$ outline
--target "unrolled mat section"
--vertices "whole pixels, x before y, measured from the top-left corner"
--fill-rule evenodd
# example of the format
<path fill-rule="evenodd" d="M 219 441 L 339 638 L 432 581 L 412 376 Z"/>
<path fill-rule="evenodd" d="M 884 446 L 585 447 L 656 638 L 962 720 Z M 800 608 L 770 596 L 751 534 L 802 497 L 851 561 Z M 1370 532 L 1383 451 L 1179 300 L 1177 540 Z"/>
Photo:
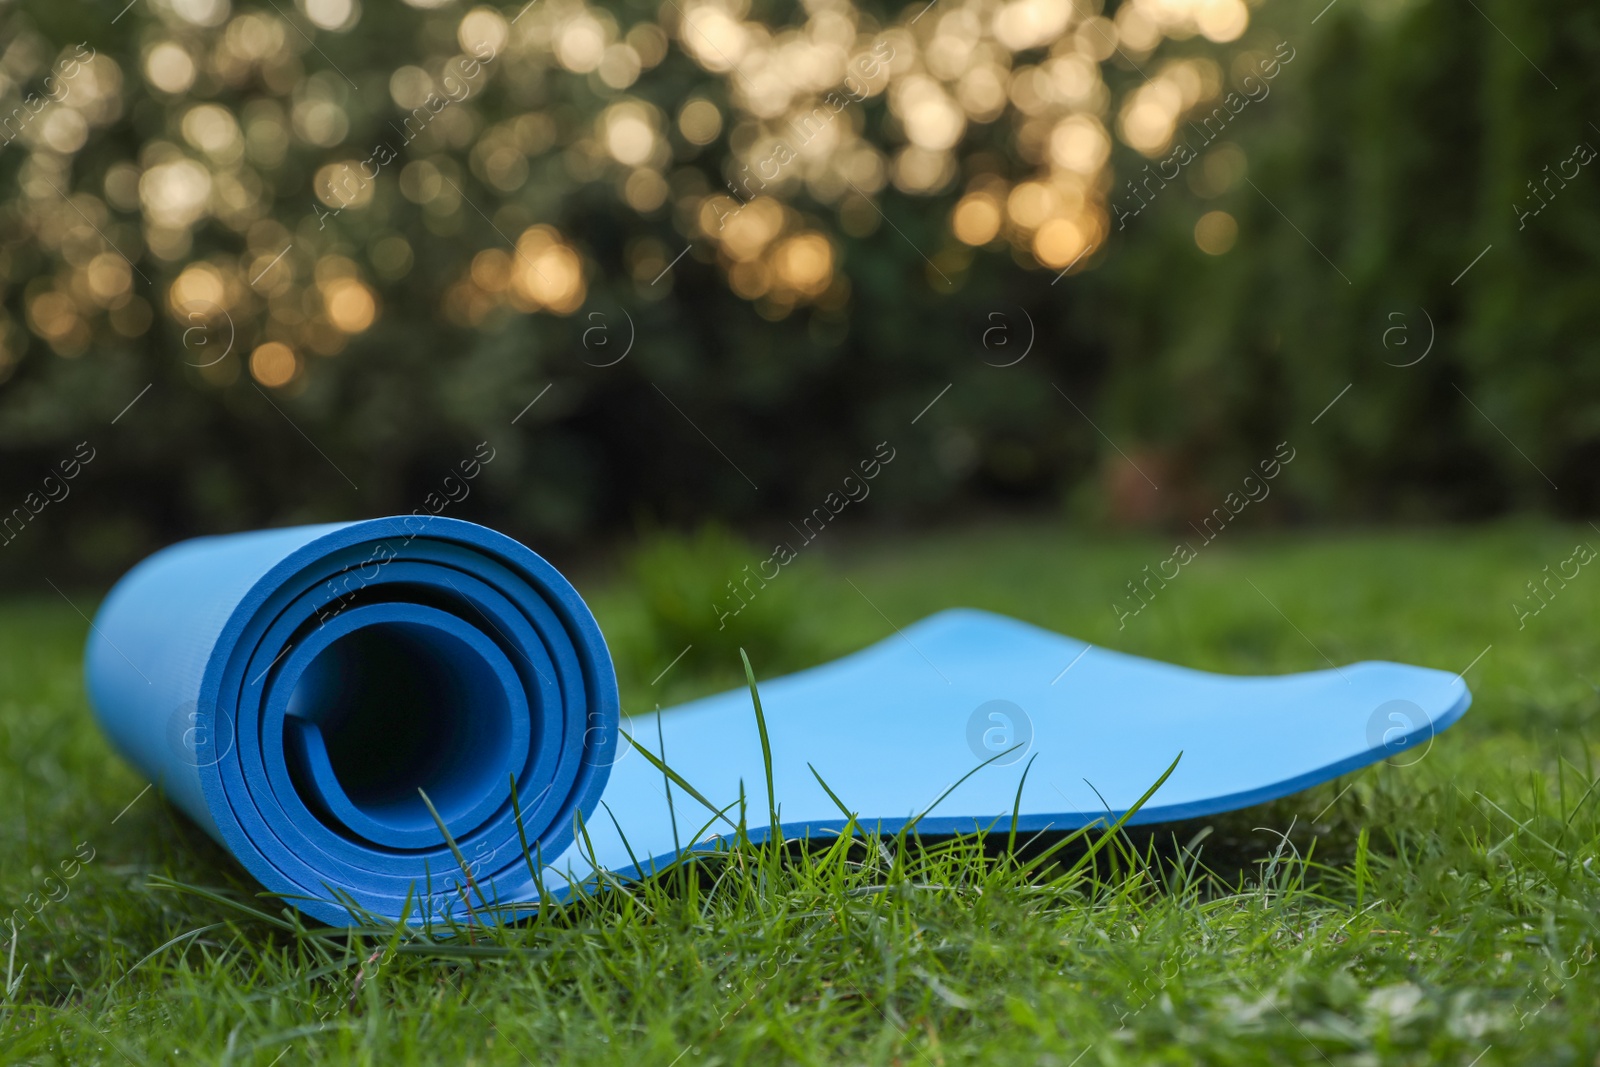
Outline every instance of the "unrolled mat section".
<path fill-rule="evenodd" d="M 600 885 L 599 871 L 643 875 L 744 820 L 758 839 L 767 825 L 765 760 L 748 690 L 739 690 L 621 722 L 614 674 L 599 628 L 572 586 L 535 553 L 498 533 L 458 520 L 410 517 L 198 539 L 165 549 L 130 572 L 102 605 L 87 647 L 88 690 L 101 722 L 119 749 L 263 883 L 324 922 L 349 923 L 353 906 L 386 917 L 464 912 L 461 866 L 438 827 L 445 824 L 472 874 L 471 896 L 508 905 Z M 877 644 L 832 663 L 761 684 L 782 833 L 794 837 L 838 832 L 847 822 L 824 782 L 866 826 L 894 832 L 961 781 L 917 826 L 928 834 L 1009 828 L 1014 811 L 1021 831 L 1069 830 L 1125 813 L 1177 758 L 1177 768 L 1134 819 L 1146 823 L 1208 815 L 1288 795 L 1377 760 L 1418 761 L 1471 701 L 1459 675 L 1380 661 L 1277 677 L 1228 677 L 1120 654 L 990 613 L 954 609 L 903 627 Z M 658 768 L 662 760 L 700 796 L 691 796 Z"/>

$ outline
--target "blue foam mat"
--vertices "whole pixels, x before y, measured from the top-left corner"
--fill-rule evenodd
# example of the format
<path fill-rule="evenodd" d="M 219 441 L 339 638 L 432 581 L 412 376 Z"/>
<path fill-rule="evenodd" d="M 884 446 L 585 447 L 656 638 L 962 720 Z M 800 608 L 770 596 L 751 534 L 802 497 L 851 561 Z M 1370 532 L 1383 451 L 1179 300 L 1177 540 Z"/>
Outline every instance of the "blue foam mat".
<path fill-rule="evenodd" d="M 636 875 L 672 860 L 709 821 L 711 836 L 729 829 L 635 749 L 643 745 L 736 821 L 742 787 L 754 838 L 767 823 L 763 755 L 748 692 L 742 689 L 622 722 L 614 674 L 601 632 L 574 588 L 539 556 L 502 534 L 459 520 L 411 516 L 188 540 L 149 557 L 118 583 L 98 612 L 84 656 L 90 701 L 113 744 L 263 883 L 323 922 L 347 924 L 349 903 L 383 916 L 461 911 L 460 868 L 434 822 L 436 811 L 466 855 L 478 889 L 501 903 L 539 899 L 523 854 L 510 783 L 546 890 L 560 897 L 594 883 L 596 868 Z M 1153 822 L 1213 814 L 1287 795 L 1380 759 L 1420 748 L 1467 710 L 1471 694 L 1453 673 L 1379 661 L 1279 677 L 1230 677 L 1119 654 L 991 613 L 952 609 L 923 620 L 864 650 L 823 666 L 761 683 L 782 831 L 789 836 L 837 832 L 846 822 L 810 768 L 868 825 L 894 832 L 980 763 L 991 760 L 918 823 L 920 833 L 952 833 L 1010 825 L 1024 762 L 1035 760 L 1020 799 L 1018 828 L 1070 830 L 1126 812 L 1182 752 L 1177 769 L 1132 821 Z"/>

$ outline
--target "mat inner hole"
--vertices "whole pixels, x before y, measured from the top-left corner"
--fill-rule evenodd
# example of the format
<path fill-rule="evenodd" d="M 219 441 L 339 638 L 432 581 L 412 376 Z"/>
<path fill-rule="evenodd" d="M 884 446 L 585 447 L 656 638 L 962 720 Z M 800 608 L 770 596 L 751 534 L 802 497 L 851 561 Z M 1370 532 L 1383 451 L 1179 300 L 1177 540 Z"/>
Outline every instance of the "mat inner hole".
<path fill-rule="evenodd" d="M 438 629 L 399 621 L 364 626 L 334 641 L 308 664 L 289 699 L 287 714 L 318 727 L 334 777 L 351 803 L 369 818 L 399 830 L 426 830 L 436 826 L 417 790 L 424 789 L 447 824 L 492 791 L 506 789 L 501 773 L 512 732 L 510 707 L 494 670 L 471 645 Z M 297 762 L 291 747 L 291 774 L 301 795 L 320 793 L 314 773 Z M 327 818 L 331 807 L 318 794 L 306 798 Z"/>

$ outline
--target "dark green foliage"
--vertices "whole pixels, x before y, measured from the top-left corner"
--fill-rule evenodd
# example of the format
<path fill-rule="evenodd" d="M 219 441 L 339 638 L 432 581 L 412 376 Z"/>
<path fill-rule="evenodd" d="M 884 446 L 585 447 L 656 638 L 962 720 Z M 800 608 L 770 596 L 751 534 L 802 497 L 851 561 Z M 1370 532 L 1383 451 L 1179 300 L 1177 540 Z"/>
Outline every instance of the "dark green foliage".
<path fill-rule="evenodd" d="M 725 528 L 712 524 L 692 534 L 661 532 L 647 537 L 630 556 L 625 574 L 641 609 L 644 638 L 641 661 L 667 667 L 681 653 L 685 660 L 673 669 L 736 671 L 740 648 L 777 671 L 803 666 L 815 654 L 802 619 L 800 590 L 811 567 L 800 561 L 782 569 L 761 567 L 771 556 Z M 762 577 L 763 572 L 777 575 L 768 581 Z"/>
<path fill-rule="evenodd" d="M 1396 0 L 1342 0 L 1312 25 L 1318 8 L 1269 4 L 1260 13 L 1297 52 L 1263 101 L 1249 105 L 1222 139 L 1244 148 L 1248 170 L 1210 199 L 1196 195 L 1204 159 L 1113 239 L 1122 245 L 1103 270 L 1086 279 L 1110 304 L 1102 321 L 1114 356 L 1103 405 L 1107 422 L 1134 440 L 1153 441 L 1196 475 L 1223 489 L 1279 439 L 1304 440 L 1311 420 L 1349 383 L 1352 391 L 1318 425 L 1320 445 L 1307 451 L 1290 495 L 1296 512 L 1324 517 L 1476 517 L 1518 507 L 1588 516 L 1600 506 L 1600 301 L 1594 299 L 1600 243 L 1600 168 L 1572 160 L 1541 213 L 1520 221 L 1517 212 L 1541 206 L 1527 183 L 1543 181 L 1583 143 L 1600 151 L 1595 69 L 1600 52 L 1600 11 L 1587 5 L 1479 0 L 1463 5 Z M 1234 251 L 1214 260 L 1197 251 L 1190 233 L 1199 213 L 1213 208 L 1236 215 L 1241 230 Z"/>

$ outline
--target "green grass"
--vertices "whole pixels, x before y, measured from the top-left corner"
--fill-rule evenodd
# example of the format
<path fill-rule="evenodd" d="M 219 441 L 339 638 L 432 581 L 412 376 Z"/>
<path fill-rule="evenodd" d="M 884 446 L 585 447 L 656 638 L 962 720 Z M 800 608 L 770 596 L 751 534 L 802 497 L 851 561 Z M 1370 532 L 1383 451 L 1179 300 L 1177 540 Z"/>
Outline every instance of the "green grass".
<path fill-rule="evenodd" d="M 845 558 L 803 557 L 765 592 L 786 598 L 789 631 L 755 668 L 759 677 L 848 651 L 936 609 L 961 604 L 999 610 L 1106 646 L 1210 669 L 1251 674 L 1381 657 L 1468 672 L 1475 708 L 1412 766 L 1381 765 L 1270 806 L 1145 833 L 1088 837 L 1041 861 L 1042 843 L 850 841 L 780 854 L 756 845 L 471 942 L 476 955 L 373 935 L 348 940 L 299 933 L 222 852 L 110 753 L 87 713 L 78 669 L 85 622 L 53 593 L 0 609 L 0 901 L 10 910 L 41 904 L 1 953 L 0 1061 L 49 1063 L 616 1063 L 1149 1064 L 1594 1063 L 1599 1049 L 1600 809 L 1591 738 L 1600 674 L 1600 575 L 1585 570 L 1521 631 L 1510 602 L 1594 531 L 1524 524 L 1487 530 L 1262 538 L 1223 536 L 1120 632 L 1110 605 L 1127 580 L 1171 551 L 1155 538 L 1095 539 L 1041 524 L 859 542 Z M 663 672 L 694 621 L 665 632 L 634 582 L 578 581 L 618 648 L 625 706 L 632 713 L 741 681 L 742 667 L 714 641 Z M 167 878 L 263 908 L 268 918 L 168 886 Z M 750 782 L 750 820 L 764 820 L 765 784 Z M 47 883 L 65 861 L 75 876 Z"/>

